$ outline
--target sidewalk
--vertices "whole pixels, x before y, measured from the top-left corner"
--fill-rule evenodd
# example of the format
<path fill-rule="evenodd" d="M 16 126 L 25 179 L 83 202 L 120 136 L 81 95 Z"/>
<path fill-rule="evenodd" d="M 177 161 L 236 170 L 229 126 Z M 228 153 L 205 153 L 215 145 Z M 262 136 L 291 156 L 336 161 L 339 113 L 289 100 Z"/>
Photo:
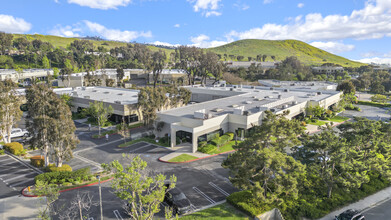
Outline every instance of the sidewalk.
<path fill-rule="evenodd" d="M 348 209 L 356 209 L 361 211 L 365 211 L 387 200 L 391 198 L 391 186 L 387 188 L 382 190 L 355 203 L 346 206 L 340 209 L 336 210 L 321 218 L 318 220 L 329 220 L 334 219 L 335 216 L 339 214 Z"/>
<path fill-rule="evenodd" d="M 5 220 L 14 220 L 21 219 L 19 220 L 32 219 L 37 219 L 37 213 L 41 204 L 40 198 L 29 198 L 21 196 L 15 196 L 13 197 L 6 198 L 0 200 L 0 219 Z"/>

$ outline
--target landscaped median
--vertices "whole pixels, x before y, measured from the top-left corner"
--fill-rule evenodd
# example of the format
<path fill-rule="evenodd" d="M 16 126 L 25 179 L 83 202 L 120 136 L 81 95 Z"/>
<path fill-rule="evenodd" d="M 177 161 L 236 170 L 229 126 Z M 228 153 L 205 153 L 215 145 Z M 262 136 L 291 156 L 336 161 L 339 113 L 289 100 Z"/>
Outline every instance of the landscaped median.
<path fill-rule="evenodd" d="M 117 146 L 120 147 L 127 147 L 132 145 L 136 143 L 142 142 L 146 142 L 149 143 L 154 144 L 165 147 L 170 147 L 168 143 L 156 142 L 156 140 L 154 138 L 150 137 L 143 137 L 141 138 L 126 142 L 127 143 L 123 143 Z"/>
<path fill-rule="evenodd" d="M 187 215 L 181 217 L 180 219 L 183 220 L 199 220 L 203 219 L 222 220 L 240 220 L 251 219 L 243 213 L 234 207 L 227 203 L 222 203 L 224 204 L 217 205 L 213 207 L 209 208 Z"/>

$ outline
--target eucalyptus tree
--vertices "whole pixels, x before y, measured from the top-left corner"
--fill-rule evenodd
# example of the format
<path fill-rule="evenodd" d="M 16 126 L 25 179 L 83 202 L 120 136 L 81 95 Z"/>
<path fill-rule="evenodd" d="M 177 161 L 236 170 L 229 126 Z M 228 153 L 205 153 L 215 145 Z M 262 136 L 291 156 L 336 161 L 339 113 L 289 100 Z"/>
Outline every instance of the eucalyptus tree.
<path fill-rule="evenodd" d="M 0 49 L 1 47 L 0 51 L 1 53 L 0 55 L 5 55 L 6 51 L 10 49 L 12 45 L 13 36 L 14 35 L 3 32 L 0 32 Z"/>
<path fill-rule="evenodd" d="M 153 87 L 156 88 L 157 82 L 162 72 L 165 67 L 167 57 L 166 56 L 165 52 L 161 50 L 158 51 L 153 53 L 152 56 L 152 64 L 153 82 Z"/>
<path fill-rule="evenodd" d="M 22 102 L 21 96 L 17 93 L 16 89 L 17 85 L 10 80 L 6 80 L 4 81 L 0 81 L 0 136 L 2 137 L 2 141 L 6 143 L 11 143 L 11 130 L 18 120 L 19 121 L 22 115 L 22 111 L 20 110 L 20 106 Z"/>
<path fill-rule="evenodd" d="M 194 85 L 195 78 L 199 67 L 200 65 L 200 59 L 202 51 L 198 48 L 194 47 L 183 46 L 179 46 L 176 51 L 177 63 L 176 67 L 182 69 L 186 72 L 188 79 L 189 85 Z"/>

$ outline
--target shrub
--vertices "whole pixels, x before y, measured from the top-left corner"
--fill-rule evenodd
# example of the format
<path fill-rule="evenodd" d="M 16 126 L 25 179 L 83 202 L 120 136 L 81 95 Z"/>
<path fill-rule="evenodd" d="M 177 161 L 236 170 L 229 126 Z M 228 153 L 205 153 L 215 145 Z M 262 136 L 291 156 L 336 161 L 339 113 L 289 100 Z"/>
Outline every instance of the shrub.
<path fill-rule="evenodd" d="M 216 146 L 211 144 L 208 144 L 203 147 L 198 149 L 199 151 L 206 154 L 210 154 L 212 152 L 216 149 Z"/>
<path fill-rule="evenodd" d="M 1 150 L 0 151 L 0 155 L 4 155 L 5 153 L 4 154 L 4 149 L 3 149 Z"/>
<path fill-rule="evenodd" d="M 227 202 L 250 216 L 254 217 L 270 209 L 270 208 L 265 205 L 261 207 L 258 206 L 260 205 L 256 205 L 254 201 L 251 198 L 253 197 L 252 193 L 248 190 L 245 191 L 235 192 L 230 195 L 226 198 Z"/>
<path fill-rule="evenodd" d="M 34 156 L 30 158 L 30 161 L 31 165 L 32 165 L 36 167 L 43 167 L 44 165 L 44 163 L 45 161 L 43 156 L 37 155 L 39 156 Z"/>
<path fill-rule="evenodd" d="M 62 184 L 66 182 L 73 183 L 78 182 L 87 181 L 94 178 L 91 178 L 90 169 L 90 167 L 86 167 L 72 172 L 70 171 L 56 171 L 40 174 L 35 177 L 35 182 L 39 181 L 44 182 L 51 184 Z M 53 165 L 50 166 L 53 167 Z"/>
<path fill-rule="evenodd" d="M 202 141 L 198 143 L 198 148 L 202 148 L 207 145 L 207 142 L 206 141 Z"/>
<path fill-rule="evenodd" d="M 47 168 L 46 166 L 46 170 L 49 172 L 61 172 L 68 171 L 68 172 L 72 171 L 72 168 L 67 164 L 63 164 L 62 167 L 56 167 L 55 164 L 50 164 Z"/>
<path fill-rule="evenodd" d="M 61 184 L 64 186 L 69 186 L 73 185 L 73 184 L 69 182 L 65 182 Z"/>
<path fill-rule="evenodd" d="M 224 134 L 228 136 L 229 136 L 230 139 L 228 140 L 230 141 L 234 139 L 234 133 L 232 132 L 228 132 Z"/>
<path fill-rule="evenodd" d="M 224 145 L 228 143 L 228 142 L 232 140 L 231 138 L 232 137 L 228 135 L 225 135 L 221 136 L 221 144 Z"/>
<path fill-rule="evenodd" d="M 302 126 L 306 126 L 308 124 L 304 121 L 302 121 L 301 124 Z"/>
<path fill-rule="evenodd" d="M 23 145 L 17 142 L 10 142 L 12 143 L 8 143 L 4 145 L 4 148 L 11 153 L 18 156 L 24 154 L 25 154 L 25 149 L 24 151 Z"/>

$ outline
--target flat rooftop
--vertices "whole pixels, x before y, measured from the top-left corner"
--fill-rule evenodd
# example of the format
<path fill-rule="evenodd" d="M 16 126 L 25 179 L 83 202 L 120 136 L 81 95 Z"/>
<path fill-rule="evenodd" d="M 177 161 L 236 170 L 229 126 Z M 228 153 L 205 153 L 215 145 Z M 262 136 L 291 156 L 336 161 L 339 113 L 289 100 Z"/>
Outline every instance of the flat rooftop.
<path fill-rule="evenodd" d="M 205 109 L 205 112 L 213 115 L 211 116 L 217 116 L 227 114 L 233 114 L 235 108 L 243 106 L 243 110 L 248 112 L 249 114 L 271 109 L 282 110 L 294 105 L 310 100 L 319 101 L 324 99 L 332 95 L 339 94 L 335 91 L 329 91 L 325 92 L 321 91 L 313 91 L 293 90 L 282 88 L 273 88 L 273 89 L 262 87 L 255 87 L 253 88 L 237 88 L 232 90 L 238 93 L 232 96 L 213 100 L 199 103 L 191 104 L 183 107 L 162 111 L 159 113 L 175 116 L 191 118 L 194 118 L 194 112 Z M 197 92 L 206 91 L 228 91 L 232 92 L 230 87 L 184 87 L 191 90 L 193 94 L 197 94 Z"/>
<path fill-rule="evenodd" d="M 139 90 L 123 89 L 119 88 L 103 87 L 77 87 L 75 88 L 55 89 L 54 92 L 59 95 L 64 94 L 68 94 L 74 97 L 89 99 L 93 101 L 102 101 L 107 103 L 124 104 L 138 104 L 138 96 Z"/>

